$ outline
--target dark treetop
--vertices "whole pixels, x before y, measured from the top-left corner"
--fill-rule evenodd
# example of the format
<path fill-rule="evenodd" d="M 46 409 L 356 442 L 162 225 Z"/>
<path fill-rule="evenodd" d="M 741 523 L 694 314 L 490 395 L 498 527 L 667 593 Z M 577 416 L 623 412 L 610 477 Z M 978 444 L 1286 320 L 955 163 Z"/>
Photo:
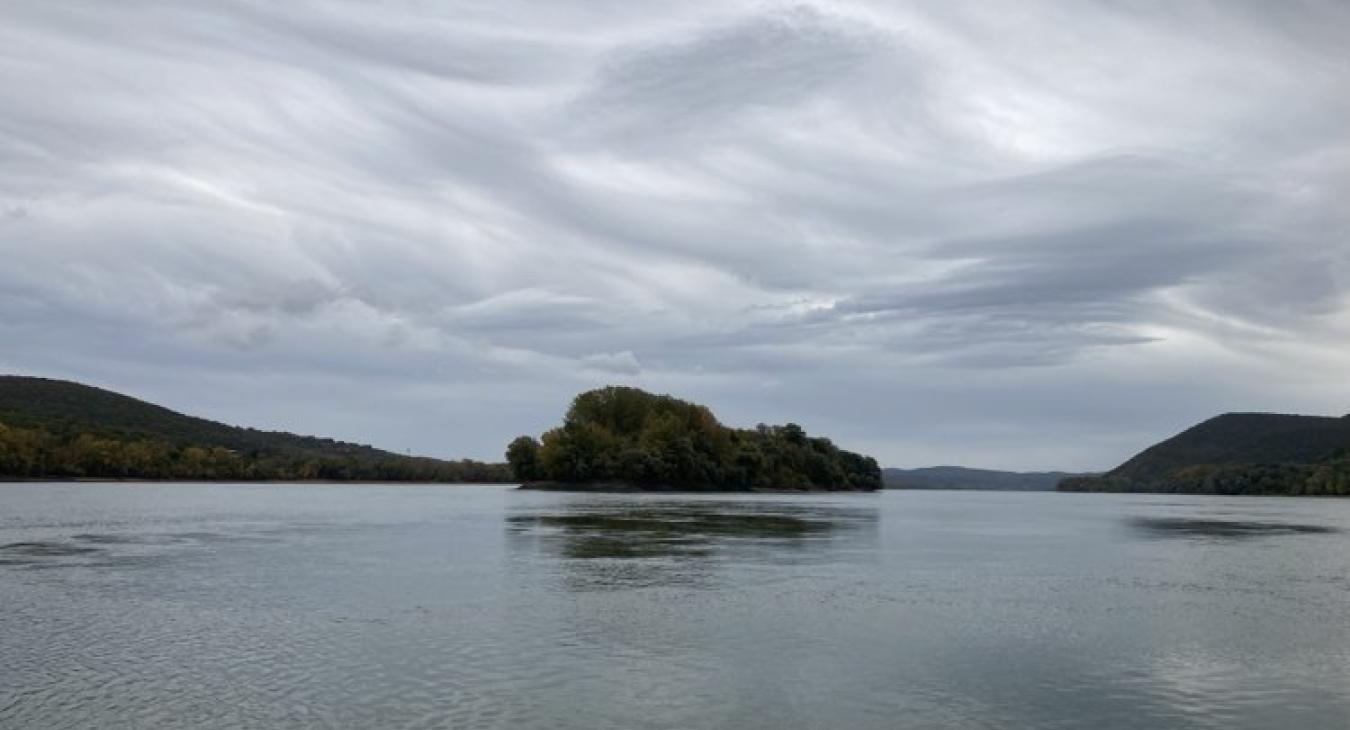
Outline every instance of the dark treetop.
<path fill-rule="evenodd" d="M 1101 476 L 1065 478 L 1058 487 L 1062 491 L 1160 492 L 1218 494 L 1350 495 L 1350 416 L 1340 418 L 1252 413 L 1233 413 L 1213 418 L 1143 451 L 1115 469 Z"/>
<path fill-rule="evenodd" d="M 796 424 L 739 429 L 722 426 L 707 408 L 666 395 L 654 395 L 635 388 L 609 387 L 583 393 L 575 398 L 561 427 L 545 432 L 540 440 L 527 436 L 518 437 L 508 447 L 507 458 L 518 478 L 535 487 L 721 491 L 783 490 L 858 491 L 880 489 L 882 475 L 875 459 L 837 448 L 826 438 L 810 437 Z"/>
<path fill-rule="evenodd" d="M 368 446 L 319 438 L 236 427 L 188 416 L 128 396 L 72 382 L 20 376 L 0 376 L 0 478 L 90 478 L 276 480 L 305 479 L 403 481 L 504 482 L 511 478 L 505 465 L 467 461 L 449 461 L 400 455 Z"/>

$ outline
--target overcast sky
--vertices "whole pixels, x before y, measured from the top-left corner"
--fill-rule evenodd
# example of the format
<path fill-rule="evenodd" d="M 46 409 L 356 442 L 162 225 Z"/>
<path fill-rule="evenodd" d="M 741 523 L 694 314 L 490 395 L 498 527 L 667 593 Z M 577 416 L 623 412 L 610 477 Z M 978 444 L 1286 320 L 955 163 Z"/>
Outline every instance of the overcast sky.
<path fill-rule="evenodd" d="M 706 403 L 728 425 L 793 421 L 893 466 L 1101 469 L 1195 421 L 1232 409 L 1345 414 L 1350 399 L 1350 2 L 1243 0 L 1219 2 L 636 2 L 632 0 L 369 2 L 10 0 L 0 5 L 0 371 L 78 379 L 229 423 L 326 435 L 413 453 L 498 460 L 508 439 L 553 425 L 575 393 L 600 384 L 630 384 Z"/>

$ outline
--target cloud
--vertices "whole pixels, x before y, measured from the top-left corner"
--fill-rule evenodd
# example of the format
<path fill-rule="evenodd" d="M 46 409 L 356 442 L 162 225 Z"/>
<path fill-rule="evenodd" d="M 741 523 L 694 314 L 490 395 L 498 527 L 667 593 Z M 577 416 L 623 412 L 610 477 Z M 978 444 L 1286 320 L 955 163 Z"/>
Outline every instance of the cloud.
<path fill-rule="evenodd" d="M 79 378 L 234 422 L 318 433 L 437 454 L 496 458 L 510 436 L 553 423 L 576 390 L 619 380 L 703 400 L 730 424 L 794 420 L 897 465 L 949 463 L 1026 468 L 1104 468 L 1172 430 L 1226 409 L 1344 413 L 1350 327 L 1350 215 L 1340 203 L 1350 192 L 1350 57 L 1334 30 L 1350 21 L 1343 3 L 1307 1 L 1274 11 L 1259 2 L 1160 8 L 1032 2 L 999 8 L 916 3 L 752 3 L 589 3 L 401 4 L 375 9 L 363 3 L 7 3 L 0 16 L 0 359 L 12 370 Z"/>
<path fill-rule="evenodd" d="M 582 364 L 589 368 L 604 373 L 612 373 L 618 375 L 636 376 L 642 372 L 641 365 L 635 355 L 630 350 L 612 353 L 598 353 L 582 357 Z"/>
<path fill-rule="evenodd" d="M 567 106 L 572 117 L 581 120 L 593 143 L 611 145 L 623 138 L 637 137 L 647 143 L 668 144 L 672 136 L 694 138 L 710 135 L 715 139 L 743 121 L 756 124 L 760 114 L 788 112 L 838 88 L 882 54 L 890 39 L 864 24 L 829 15 L 808 5 L 750 15 L 724 27 L 714 26 L 666 43 L 642 43 L 618 49 L 604 57 L 588 89 Z"/>

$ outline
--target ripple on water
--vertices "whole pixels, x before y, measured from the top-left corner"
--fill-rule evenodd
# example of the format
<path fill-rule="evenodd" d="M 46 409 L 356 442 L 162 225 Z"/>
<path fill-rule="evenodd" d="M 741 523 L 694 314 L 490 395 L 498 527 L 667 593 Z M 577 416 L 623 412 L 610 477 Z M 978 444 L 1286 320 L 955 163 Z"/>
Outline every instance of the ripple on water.
<path fill-rule="evenodd" d="M 68 542 L 50 541 L 32 541 L 28 542 L 15 542 L 0 546 L 0 554 L 35 558 L 48 557 L 65 557 L 100 552 L 99 548 L 75 545 Z"/>
<path fill-rule="evenodd" d="M 1343 670 L 1350 662 L 1350 625 L 1345 610 L 1350 553 L 1333 533 L 1293 525 L 1350 527 L 1350 502 L 1279 502 L 1231 515 L 1181 499 L 1164 509 L 1140 499 L 984 494 L 899 494 L 855 498 L 679 498 L 569 496 L 468 488 L 283 487 L 234 491 L 205 486 L 188 490 L 165 488 L 153 501 L 126 489 L 150 529 L 82 513 L 64 521 L 8 494 L 29 521 L 1 534 L 0 558 L 51 566 L 118 566 L 118 561 L 158 555 L 155 570 L 89 570 L 56 575 L 0 570 L 0 727 L 52 729 L 116 727 L 459 728 L 731 728 L 761 730 L 1024 727 L 1048 730 L 1344 729 L 1350 722 Z M 1174 517 L 1121 530 L 1120 505 Z M 1224 540 L 1216 546 L 1163 541 L 1163 536 Z M 248 508 L 251 499 L 290 520 Z"/>

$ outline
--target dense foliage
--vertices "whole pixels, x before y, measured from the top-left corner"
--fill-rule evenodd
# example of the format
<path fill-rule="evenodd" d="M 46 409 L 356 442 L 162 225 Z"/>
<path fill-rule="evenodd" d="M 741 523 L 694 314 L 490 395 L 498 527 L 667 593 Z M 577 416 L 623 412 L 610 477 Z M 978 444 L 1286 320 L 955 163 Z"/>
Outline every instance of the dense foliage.
<path fill-rule="evenodd" d="M 1195 465 L 1255 464 L 1311 464 L 1328 458 L 1339 449 L 1350 447 L 1350 417 L 1345 418 L 1253 413 L 1231 413 L 1209 419 L 1145 450 L 1110 473 L 1143 482 L 1170 476 L 1179 469 Z"/>
<path fill-rule="evenodd" d="M 285 480 L 300 479 L 465 482 L 506 482 L 511 478 L 507 465 L 407 457 L 366 446 L 276 432 L 237 428 L 180 414 L 132 398 L 74 383 L 34 378 L 0 376 L 0 478 L 109 478 L 212 480 Z"/>
<path fill-rule="evenodd" d="M 1283 495 L 1338 496 L 1350 495 L 1350 458 L 1343 456 L 1312 464 L 1283 463 L 1267 464 L 1197 464 L 1180 468 L 1162 477 L 1146 481 L 1136 481 L 1123 476 L 1110 474 L 1097 477 L 1076 477 L 1063 480 L 1059 486 L 1060 491 L 1091 492 L 1139 492 L 1238 495 Z"/>
<path fill-rule="evenodd" d="M 73 382 L 21 376 L 0 376 L 0 421 L 12 427 L 33 428 L 59 434 L 85 430 L 102 437 L 125 441 L 145 440 L 162 441 L 180 447 L 209 444 L 240 452 L 289 453 L 311 455 L 376 457 L 395 455 L 368 446 L 285 433 L 235 427 L 178 413 L 156 405 L 117 393 Z"/>
<path fill-rule="evenodd" d="M 881 472 L 874 459 L 837 448 L 826 438 L 810 437 L 796 424 L 737 429 L 722 426 L 707 408 L 665 395 L 653 395 L 635 388 L 607 387 L 576 396 L 561 427 L 545 432 L 540 440 L 525 435 L 514 440 L 507 449 L 507 458 L 518 479 L 575 484 L 618 483 L 652 489 L 738 490 L 763 489 L 872 490 L 881 488 Z"/>
<path fill-rule="evenodd" d="M 1090 492 L 1147 492 L 1237 495 L 1350 495 L 1350 417 L 1336 418 L 1264 414 L 1227 414 L 1205 422 L 1146 450 L 1105 475 L 1067 478 L 1058 484 L 1061 491 Z"/>

